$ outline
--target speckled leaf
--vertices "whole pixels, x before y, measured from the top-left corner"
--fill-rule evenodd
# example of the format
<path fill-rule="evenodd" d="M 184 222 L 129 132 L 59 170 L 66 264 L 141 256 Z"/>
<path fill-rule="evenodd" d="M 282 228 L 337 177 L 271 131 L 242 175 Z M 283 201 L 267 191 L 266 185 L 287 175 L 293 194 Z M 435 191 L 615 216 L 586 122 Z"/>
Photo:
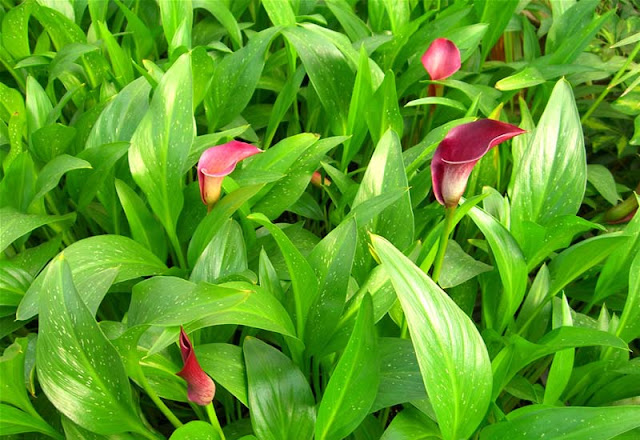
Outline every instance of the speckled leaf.
<path fill-rule="evenodd" d="M 374 249 L 390 277 L 405 314 L 425 386 L 445 440 L 454 440 L 470 437 L 483 419 L 490 402 L 492 383 L 491 365 L 485 344 L 472 321 L 427 275 L 387 241 L 375 234 L 372 239 Z"/>
<path fill-rule="evenodd" d="M 328 341 L 327 335 L 333 334 L 343 310 L 345 304 L 357 240 L 356 220 L 352 219 L 347 219 L 323 239 L 314 249 L 309 258 L 309 262 L 314 269 L 319 281 L 319 291 L 310 307 L 306 325 L 306 339 L 305 343 L 308 353 L 318 353 Z"/>
<path fill-rule="evenodd" d="M 293 336 L 293 326 L 283 306 L 270 294 L 258 286 L 243 282 L 235 282 L 216 285 L 205 283 L 198 284 L 175 277 L 155 277 L 137 284 L 134 288 L 129 314 L 128 323 L 130 327 L 142 324 L 151 324 L 164 327 L 183 325 L 188 332 L 207 326 L 227 324 L 238 324 L 267 330 Z"/>
<path fill-rule="evenodd" d="M 489 327 L 495 327 L 500 333 L 511 319 L 523 300 L 527 284 L 527 269 L 524 257 L 516 241 L 506 228 L 494 218 L 479 208 L 473 207 L 469 212 L 469 216 L 482 232 L 488 242 L 496 262 L 503 288 L 503 292 L 500 298 L 497 309 L 493 313 Z"/>
<path fill-rule="evenodd" d="M 326 37 L 320 34 L 301 27 L 288 27 L 282 32 L 296 50 L 300 57 L 311 82 L 331 122 L 332 129 L 334 134 L 342 134 L 346 133 L 350 95 L 349 91 L 352 90 L 355 77 L 343 53 Z"/>
<path fill-rule="evenodd" d="M 587 175 L 586 162 L 586 155 L 580 119 L 571 87 L 567 81 L 563 79 L 556 84 L 529 146 L 524 152 L 514 183 L 512 201 L 512 223 L 516 236 L 523 221 L 535 222 L 544 226 L 554 218 L 564 215 L 575 215 L 580 207 L 585 192 Z"/>
<path fill-rule="evenodd" d="M 410 340 L 397 338 L 380 338 L 378 342 L 380 363 L 380 381 L 375 401 L 372 407 L 371 412 L 395 405 L 428 398 L 426 392 L 413 346 Z"/>
<path fill-rule="evenodd" d="M 270 42 L 278 32 L 278 28 L 269 28 L 253 36 L 245 47 L 227 56 L 216 65 L 213 77 L 217 79 L 216 86 L 211 88 L 210 95 L 206 99 L 212 106 L 212 119 L 209 124 L 209 128 L 213 130 L 226 125 L 243 111 L 252 97 L 262 73 L 265 61 L 264 55 Z"/>
<path fill-rule="evenodd" d="M 22 213 L 10 207 L 0 208 L 0 224 L 2 224 L 2 228 L 0 231 L 0 252 L 5 250 L 9 245 L 22 236 L 37 228 L 51 223 L 75 219 L 75 213 L 73 213 L 62 216 L 32 215 Z"/>
<path fill-rule="evenodd" d="M 379 360 L 377 346 L 377 338 L 374 326 L 372 301 L 370 295 L 366 295 L 362 301 L 353 331 L 346 347 L 332 374 L 319 406 L 315 435 L 316 440 L 339 440 L 348 436 L 362 421 L 368 413 L 375 399 L 379 380 Z"/>
<path fill-rule="evenodd" d="M 509 414 L 506 421 L 487 427 L 481 433 L 481 440 L 506 439 L 537 440 L 542 438 L 550 440 L 582 440 L 587 438 L 591 440 L 608 440 L 640 426 L 640 406 L 586 407 L 547 407 L 540 405 L 523 407 Z"/>
<path fill-rule="evenodd" d="M 245 367 L 242 352 L 242 348 L 232 344 L 212 343 L 197 346 L 197 353 L 198 359 L 203 370 L 211 376 L 217 384 L 225 388 L 247 407 L 248 405 L 248 399 Z"/>
<path fill-rule="evenodd" d="M 296 316 L 296 328 L 298 337 L 303 339 L 307 318 L 311 304 L 317 294 L 318 288 L 318 280 L 312 268 L 307 260 L 300 252 L 282 230 L 272 223 L 262 214 L 258 213 L 249 215 L 249 219 L 265 227 L 271 234 L 277 243 L 283 255 L 291 278 L 293 291 Z"/>
<path fill-rule="evenodd" d="M 157 87 L 148 111 L 132 137 L 129 152 L 129 163 L 133 178 L 146 195 L 152 209 L 159 219 L 170 236 L 174 234 L 178 218 L 183 205 L 183 168 L 188 156 L 195 133 L 192 103 L 193 92 L 190 56 L 186 54 L 180 57 L 164 75 Z"/>
<path fill-rule="evenodd" d="M 72 267 L 73 280 L 84 302 L 90 310 L 95 312 L 110 286 L 96 280 L 107 275 L 105 272 L 117 273 L 111 282 L 121 282 L 139 277 L 163 273 L 167 268 L 157 257 L 141 245 L 125 236 L 101 235 L 80 240 L 65 248 L 64 253 L 65 258 Z M 18 309 L 17 314 L 18 319 L 24 320 L 32 317 L 38 313 L 38 297 L 43 290 L 44 274 L 38 276 L 25 295 Z"/>
<path fill-rule="evenodd" d="M 63 256 L 59 256 L 50 264 L 43 284 L 44 288 L 40 300 L 41 309 L 37 350 L 38 380 L 48 398 L 60 412 L 81 426 L 99 434 L 112 434 L 130 431 L 142 432 L 146 430 L 135 414 L 129 382 L 121 359 L 116 350 L 103 333 L 75 289 L 69 265 Z"/>

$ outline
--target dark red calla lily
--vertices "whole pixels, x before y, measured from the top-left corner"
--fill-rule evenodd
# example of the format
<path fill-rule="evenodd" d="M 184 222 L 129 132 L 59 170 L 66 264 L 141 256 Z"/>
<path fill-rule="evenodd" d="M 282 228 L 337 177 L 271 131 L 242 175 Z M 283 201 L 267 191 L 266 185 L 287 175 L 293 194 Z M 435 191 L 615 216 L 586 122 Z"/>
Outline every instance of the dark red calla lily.
<path fill-rule="evenodd" d="M 212 402 L 215 394 L 215 384 L 211 378 L 203 371 L 198 362 L 191 342 L 188 336 L 181 326 L 179 341 L 180 348 L 184 366 L 182 370 L 176 374 L 184 379 L 188 385 L 188 399 L 192 402 L 204 406 Z"/>
<path fill-rule="evenodd" d="M 484 119 L 457 126 L 450 130 L 438 146 L 431 163 L 433 190 L 438 202 L 448 207 L 456 206 L 465 191 L 468 178 L 475 164 L 493 147 L 505 141 L 525 132 L 525 131 L 513 125 L 490 119 Z"/>
<path fill-rule="evenodd" d="M 263 151 L 252 145 L 238 141 L 230 141 L 230 142 L 217 146 L 212 147 L 203 152 L 198 163 L 197 170 L 201 196 L 203 203 L 210 206 L 217 202 L 220 196 L 222 180 L 235 169 L 238 162 Z"/>
<path fill-rule="evenodd" d="M 456 45 L 450 40 L 443 38 L 435 39 L 421 58 L 422 63 L 430 76 L 431 80 L 440 80 L 445 79 L 452 75 L 460 69 L 461 65 L 461 57 L 460 52 Z"/>

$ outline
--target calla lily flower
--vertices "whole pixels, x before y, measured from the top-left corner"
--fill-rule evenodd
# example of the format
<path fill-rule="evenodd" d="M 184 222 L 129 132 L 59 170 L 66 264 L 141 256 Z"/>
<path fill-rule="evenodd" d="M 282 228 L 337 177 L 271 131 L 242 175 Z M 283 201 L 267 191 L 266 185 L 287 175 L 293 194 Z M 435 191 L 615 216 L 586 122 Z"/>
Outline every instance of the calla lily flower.
<path fill-rule="evenodd" d="M 203 371 L 198 362 L 190 340 L 181 326 L 179 341 L 184 366 L 182 370 L 176 374 L 184 379 L 188 385 L 188 399 L 196 404 L 204 406 L 211 403 L 215 394 L 215 385 L 212 379 Z"/>
<path fill-rule="evenodd" d="M 526 131 L 512 125 L 491 119 L 484 119 L 457 126 L 450 130 L 438 146 L 431 163 L 433 190 L 438 202 L 449 208 L 457 205 L 466 188 L 468 178 L 475 164 L 492 148 L 505 141 L 525 132 Z"/>
<path fill-rule="evenodd" d="M 263 151 L 254 146 L 243 142 L 236 141 L 232 141 L 221 145 L 212 147 L 203 152 L 197 166 L 199 184 L 201 197 L 203 202 L 210 207 L 217 202 L 220 196 L 222 180 L 235 169 L 238 162 Z"/>
<path fill-rule="evenodd" d="M 442 80 L 448 78 L 460 69 L 461 65 L 461 60 L 460 51 L 452 41 L 444 38 L 435 39 L 421 58 L 422 63 L 430 76 L 431 80 Z"/>

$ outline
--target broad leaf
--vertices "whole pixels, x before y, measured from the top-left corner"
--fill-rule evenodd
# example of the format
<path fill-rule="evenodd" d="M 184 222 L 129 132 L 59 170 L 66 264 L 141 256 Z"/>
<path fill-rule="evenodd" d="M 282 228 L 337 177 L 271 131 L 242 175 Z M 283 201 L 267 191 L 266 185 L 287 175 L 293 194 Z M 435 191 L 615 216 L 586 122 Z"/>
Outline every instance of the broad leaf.
<path fill-rule="evenodd" d="M 427 392 L 430 397 L 443 437 L 448 440 L 470 437 L 484 418 L 491 397 L 492 377 L 489 357 L 483 341 L 470 318 L 426 275 L 388 242 L 380 237 L 372 236 L 373 246 L 391 279 L 405 314 Z"/>

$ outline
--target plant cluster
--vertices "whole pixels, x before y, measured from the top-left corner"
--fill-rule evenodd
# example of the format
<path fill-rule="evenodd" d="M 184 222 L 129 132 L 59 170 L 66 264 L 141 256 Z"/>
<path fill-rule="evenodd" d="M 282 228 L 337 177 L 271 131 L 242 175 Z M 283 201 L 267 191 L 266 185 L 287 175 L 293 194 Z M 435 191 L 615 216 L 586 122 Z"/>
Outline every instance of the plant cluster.
<path fill-rule="evenodd" d="M 640 439 L 640 216 L 638 212 L 640 123 L 640 17 L 636 0 L 1 0 L 0 5 L 0 349 L 0 435 L 15 438 L 225 440 Z"/>

